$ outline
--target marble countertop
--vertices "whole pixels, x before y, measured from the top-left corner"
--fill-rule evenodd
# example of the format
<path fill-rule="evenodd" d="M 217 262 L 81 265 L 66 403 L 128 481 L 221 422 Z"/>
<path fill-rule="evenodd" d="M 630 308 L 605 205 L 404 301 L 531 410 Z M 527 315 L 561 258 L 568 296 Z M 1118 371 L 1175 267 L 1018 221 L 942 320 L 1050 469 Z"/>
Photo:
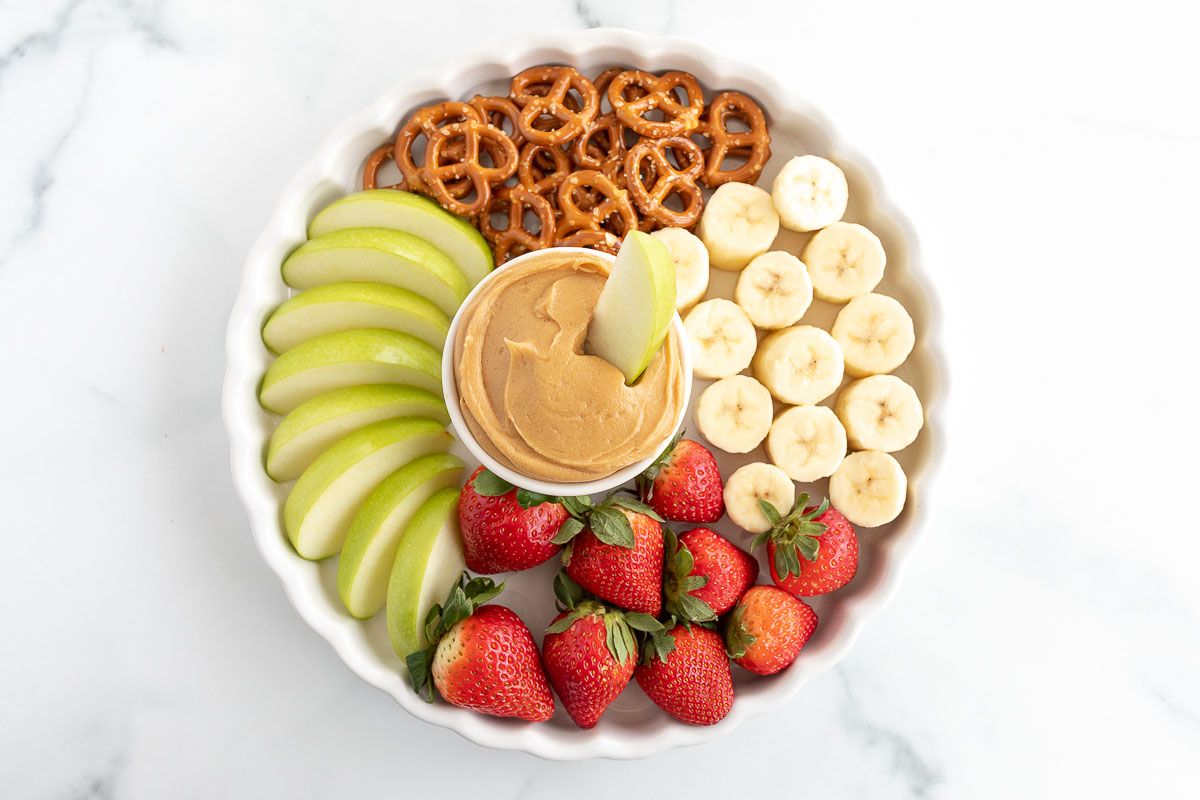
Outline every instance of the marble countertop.
<path fill-rule="evenodd" d="M 1200 154 L 1196 20 L 1153 0 L 1123 11 L 1019 1 L 985 12 L 961 3 L 766 3 L 532 2 L 456 4 L 443 36 L 400 3 L 0 0 L 0 543 L 0 794 L 6 798 L 379 797 L 442 791 L 500 798 L 603 797 L 669 777 L 681 793 L 728 788 L 830 797 L 1192 796 L 1200 795 L 1200 537 L 1197 530 L 1196 300 L 1200 282 L 1195 240 Z M 793 702 L 716 742 L 634 763 L 550 764 L 525 755 L 487 751 L 413 718 L 354 676 L 296 615 L 256 551 L 231 485 L 219 408 L 224 330 L 244 257 L 286 180 L 334 125 L 409 70 L 489 37 L 515 35 L 533 24 L 545 29 L 611 25 L 692 36 L 771 69 L 808 96 L 874 164 L 920 234 L 926 269 L 942 298 L 952 386 L 946 421 L 949 449 L 929 536 L 898 593 L 837 669 L 810 683 Z"/>

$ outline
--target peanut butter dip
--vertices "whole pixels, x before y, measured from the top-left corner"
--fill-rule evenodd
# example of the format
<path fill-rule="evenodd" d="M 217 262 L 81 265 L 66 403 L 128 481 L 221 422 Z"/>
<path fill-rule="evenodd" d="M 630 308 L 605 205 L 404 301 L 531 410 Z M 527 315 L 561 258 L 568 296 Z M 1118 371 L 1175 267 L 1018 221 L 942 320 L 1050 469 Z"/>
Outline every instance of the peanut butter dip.
<path fill-rule="evenodd" d="M 607 361 L 583 352 L 588 326 L 608 273 L 608 263 L 597 257 L 555 253 L 552 249 L 528 261 L 501 270 L 462 313 L 454 348 L 455 373 L 463 417 L 479 445 L 501 463 L 526 476 L 556 482 L 581 482 L 602 478 L 654 453 L 674 430 L 684 397 L 680 344 L 673 329 L 646 370 L 633 386 L 626 386 L 622 373 Z"/>

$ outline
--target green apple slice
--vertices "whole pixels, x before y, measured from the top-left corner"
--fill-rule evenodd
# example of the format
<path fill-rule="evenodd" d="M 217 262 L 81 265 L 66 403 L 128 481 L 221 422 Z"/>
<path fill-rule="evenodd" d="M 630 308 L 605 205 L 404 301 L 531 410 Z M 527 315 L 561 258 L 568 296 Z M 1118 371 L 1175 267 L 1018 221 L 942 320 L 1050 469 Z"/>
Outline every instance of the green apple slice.
<path fill-rule="evenodd" d="M 459 492 L 458 488 L 447 488 L 439 491 L 423 504 L 410 521 L 400 543 L 390 575 L 386 603 L 387 625 L 393 648 L 403 661 L 412 652 L 426 648 L 429 644 L 424 631 L 424 621 L 432 605 L 443 601 L 464 570 L 465 566 L 457 515 Z"/>
<path fill-rule="evenodd" d="M 359 329 L 322 335 L 280 355 L 267 370 L 260 393 L 260 401 L 265 408 L 276 413 L 288 413 L 304 402 L 320 394 L 354 385 L 391 383 L 411 385 L 441 395 L 440 353 L 428 344 L 410 335 L 383 329 Z"/>
<path fill-rule="evenodd" d="M 296 482 L 284 505 L 283 517 L 285 530 L 297 553 L 306 559 L 319 560 L 337 553 L 343 542 L 352 519 L 365 499 L 386 476 L 413 460 L 434 453 L 447 451 L 454 439 L 437 420 L 418 418 L 401 418 L 378 422 L 354 432 L 334 445 L 309 466 Z"/>
<path fill-rule="evenodd" d="M 357 618 L 366 619 L 375 614 L 385 604 L 389 580 L 396 554 L 406 530 L 417 511 L 436 491 L 457 486 L 465 466 L 461 460 L 451 454 L 435 454 L 415 460 L 395 472 L 376 488 L 363 504 L 351 524 L 338 564 L 338 593 L 349 612 Z"/>
<path fill-rule="evenodd" d="M 431 301 L 448 316 L 452 317 L 471 287 L 463 273 L 446 254 L 423 239 L 408 233 L 382 228 L 348 228 L 327 233 L 304 243 L 291 253 L 282 265 L 283 280 L 293 288 L 306 289 L 325 284 L 351 281 L 383 283 L 411 291 Z"/>
<path fill-rule="evenodd" d="M 388 189 L 378 189 L 358 192 L 339 199 L 319 212 L 310 223 L 308 237 L 316 238 L 335 230 L 376 227 L 398 230 L 421 237 L 446 254 L 463 272 L 472 287 L 479 282 L 494 266 L 492 253 L 481 233 L 467 221 L 448 212 L 431 199 L 412 193 Z"/>
<path fill-rule="evenodd" d="M 600 296 L 588 331 L 587 350 L 616 366 L 625 376 L 627 383 L 632 384 L 643 372 L 658 351 L 666 337 L 674 314 L 676 285 L 673 262 L 667 249 L 661 242 L 647 234 L 635 231 L 626 235 Z"/>
<path fill-rule="evenodd" d="M 385 284 L 347 282 L 315 287 L 293 297 L 279 307 L 266 322 L 263 331 L 263 341 L 274 353 L 281 353 L 323 334 L 361 328 L 389 329 L 412 335 L 428 343 L 440 352 L 444 345 L 450 322 L 449 318 L 433 303 L 409 291 Z"/>
<path fill-rule="evenodd" d="M 319 395 L 299 405 L 280 422 L 269 441 L 266 459 L 266 472 L 278 483 L 295 479 L 322 453 L 339 440 L 357 429 L 382 420 L 410 416 L 436 419 L 445 425 L 449 423 L 449 417 L 444 401 L 433 393 L 414 387 L 396 384 L 376 384 L 349 387 Z"/>

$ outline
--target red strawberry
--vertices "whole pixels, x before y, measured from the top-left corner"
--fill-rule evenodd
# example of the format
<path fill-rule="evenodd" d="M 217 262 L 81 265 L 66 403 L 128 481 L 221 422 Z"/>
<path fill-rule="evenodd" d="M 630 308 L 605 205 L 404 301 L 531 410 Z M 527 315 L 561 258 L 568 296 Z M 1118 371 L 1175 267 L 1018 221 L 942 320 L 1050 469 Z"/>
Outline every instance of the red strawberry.
<path fill-rule="evenodd" d="M 671 547 L 673 534 L 668 534 L 668 561 L 664 586 L 667 611 L 679 619 L 698 622 L 714 620 L 734 606 L 738 598 L 755 582 L 760 566 L 755 558 L 723 537 L 706 528 L 695 528 L 681 535 L 678 540 L 678 548 Z"/>
<path fill-rule="evenodd" d="M 534 722 L 548 720 L 554 713 L 553 696 L 540 660 L 537 645 L 525 624 L 513 611 L 501 605 L 479 605 L 502 590 L 487 578 L 468 579 L 467 572 L 451 592 L 444 606 L 435 606 L 427 623 L 433 645 L 429 649 L 410 654 L 406 661 L 414 688 L 432 701 L 430 679 L 440 695 L 451 704 L 502 717 L 514 717 Z"/>
<path fill-rule="evenodd" d="M 853 526 L 840 512 L 830 506 L 827 500 L 816 506 L 808 506 L 808 495 L 802 493 L 786 517 L 781 517 L 777 509 L 762 500 L 763 512 L 772 521 L 773 528 L 755 538 L 753 547 L 768 541 L 768 560 L 773 581 L 781 588 L 798 596 L 815 596 L 838 590 L 856 575 L 858 560 L 858 542 Z"/>
<path fill-rule="evenodd" d="M 721 636 L 712 630 L 696 625 L 689 627 L 676 627 L 664 633 L 654 634 L 646 646 L 647 652 L 635 673 L 638 684 L 655 704 L 680 721 L 696 725 L 709 725 L 717 723 L 727 715 L 732 706 L 734 693 L 729 661 Z"/>
<path fill-rule="evenodd" d="M 662 606 L 663 530 L 652 510 L 632 498 L 615 496 L 588 511 L 586 528 L 577 519 L 563 526 L 565 532 L 556 539 L 562 543 L 574 536 L 570 549 L 565 557 L 567 574 L 582 587 L 601 599 L 625 609 L 657 616 Z"/>
<path fill-rule="evenodd" d="M 652 506 L 656 512 L 666 520 L 699 523 L 717 522 L 724 514 L 723 486 L 718 466 L 711 452 L 693 440 L 677 440 L 639 477 L 638 483 L 644 500 Z"/>
<path fill-rule="evenodd" d="M 815 611 L 805 603 L 787 592 L 773 586 L 761 585 L 750 588 L 741 598 L 728 621 L 726 629 L 726 641 L 729 653 L 738 664 L 751 672 L 761 675 L 775 674 L 792 663 L 817 627 L 818 621 Z"/>
<path fill-rule="evenodd" d="M 569 515 L 562 504 L 544 496 L 518 489 L 480 466 L 462 488 L 459 507 L 459 521 L 466 564 L 469 569 L 477 573 L 490 574 L 528 569 L 543 563 L 559 551 L 559 546 L 550 542 Z"/>
<path fill-rule="evenodd" d="M 543 661 L 551 683 L 571 718 L 581 728 L 591 728 L 631 680 L 637 663 L 637 645 L 632 631 L 623 614 L 593 601 L 583 601 L 558 615 L 548 629 L 543 642 Z"/>

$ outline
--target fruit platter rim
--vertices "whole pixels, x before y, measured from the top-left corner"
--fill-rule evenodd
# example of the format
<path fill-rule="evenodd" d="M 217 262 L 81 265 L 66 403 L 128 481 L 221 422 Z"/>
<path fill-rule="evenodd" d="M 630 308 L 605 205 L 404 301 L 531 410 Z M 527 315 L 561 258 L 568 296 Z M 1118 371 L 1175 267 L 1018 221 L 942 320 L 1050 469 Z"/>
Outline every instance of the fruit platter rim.
<path fill-rule="evenodd" d="M 223 386 L 222 413 L 230 445 L 231 468 L 235 489 L 248 515 L 255 543 L 267 564 L 279 576 L 288 599 L 302 619 L 331 644 L 338 656 L 361 678 L 385 692 L 415 717 L 452 730 L 480 745 L 503 750 L 516 750 L 553 760 L 641 758 L 671 748 L 694 745 L 725 735 L 747 720 L 790 701 L 809 678 L 833 668 L 849 650 L 867 622 L 890 601 L 928 528 L 932 492 L 946 452 L 942 422 L 949 389 L 940 339 L 941 315 L 937 293 L 921 266 L 915 230 L 886 193 L 873 163 L 843 139 L 821 112 L 763 68 L 729 56 L 707 44 L 679 36 L 657 36 L 616 29 L 532 33 L 483 45 L 461 57 L 411 74 L 392 85 L 371 104 L 341 122 L 285 185 L 263 230 L 249 252 L 226 334 L 227 368 Z M 710 727 L 675 725 L 663 732 L 592 730 L 564 741 L 552 727 L 499 721 L 443 704 L 425 704 L 394 670 L 385 669 L 358 639 L 354 629 L 360 624 L 329 599 L 312 564 L 296 555 L 282 529 L 281 504 L 263 466 L 264 426 L 273 424 L 258 403 L 257 390 L 270 357 L 261 340 L 261 326 L 275 303 L 281 258 L 306 238 L 310 214 L 339 195 L 332 188 L 342 180 L 336 166 L 350 150 L 361 156 L 371 149 L 365 144 L 420 104 L 451 96 L 450 86 L 475 86 L 541 63 L 578 63 L 582 61 L 621 63 L 648 70 L 683 69 L 707 77 L 705 85 L 738 89 L 760 98 L 780 117 L 801 118 L 821 131 L 826 149 L 854 167 L 858 182 L 866 187 L 873 207 L 887 219 L 908 254 L 907 270 L 921 291 L 921 345 L 929 354 L 928 382 L 934 389 L 925 399 L 928 458 L 909 478 L 909 508 L 903 535 L 891 536 L 886 544 L 887 566 L 868 589 L 847 599 L 846 622 L 818 649 L 810 649 L 803 663 L 776 677 L 770 691 L 738 699 L 727 718 Z"/>

